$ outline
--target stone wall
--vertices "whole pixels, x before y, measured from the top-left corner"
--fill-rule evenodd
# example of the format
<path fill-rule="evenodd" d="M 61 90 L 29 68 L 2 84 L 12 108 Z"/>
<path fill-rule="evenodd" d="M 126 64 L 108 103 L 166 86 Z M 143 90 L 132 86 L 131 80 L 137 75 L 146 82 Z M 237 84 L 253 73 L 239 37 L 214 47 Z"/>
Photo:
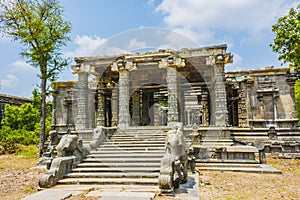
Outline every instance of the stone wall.
<path fill-rule="evenodd" d="M 231 123 L 236 121 L 238 122 L 231 125 L 243 128 L 247 127 L 258 128 L 268 128 L 272 126 L 280 128 L 288 128 L 297 126 L 298 119 L 295 108 L 294 89 L 294 85 L 296 78 L 294 70 L 287 68 L 277 68 L 269 67 L 269 68 L 254 70 L 235 72 L 229 72 L 226 74 L 227 86 L 227 90 L 236 94 L 231 96 L 231 103 L 236 105 L 235 109 L 230 109 L 229 112 L 234 112 L 238 114 L 234 117 L 233 113 L 229 113 L 232 117 Z"/>

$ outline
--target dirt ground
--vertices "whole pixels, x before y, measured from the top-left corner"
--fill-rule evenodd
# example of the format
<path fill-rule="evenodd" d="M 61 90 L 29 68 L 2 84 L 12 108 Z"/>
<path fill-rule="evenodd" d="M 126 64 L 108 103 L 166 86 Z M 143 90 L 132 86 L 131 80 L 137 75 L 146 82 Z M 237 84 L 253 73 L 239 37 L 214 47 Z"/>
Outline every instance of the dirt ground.
<path fill-rule="evenodd" d="M 200 175 L 200 180 L 210 180 L 210 185 L 201 184 L 200 188 L 201 194 L 201 200 L 272 200 L 296 200 L 300 199 L 300 160 L 286 160 L 267 158 L 268 164 L 278 169 L 282 170 L 283 174 L 260 174 L 254 173 L 232 172 L 203 171 Z"/>
<path fill-rule="evenodd" d="M 21 199 L 30 194 L 34 193 L 38 191 L 38 180 L 42 173 L 45 173 L 45 170 L 39 169 L 33 169 L 31 168 L 37 166 L 38 158 L 37 156 L 8 155 L 0 155 L 0 189 L 1 199 L 6 200 L 16 200 Z"/>
<path fill-rule="evenodd" d="M 276 199 L 295 200 L 300 199 L 300 160 L 284 160 L 268 158 L 268 164 L 283 171 L 283 174 L 260 174 L 236 172 L 225 172 L 205 171 L 201 172 L 200 179 L 205 179 L 210 181 L 210 185 L 200 185 L 201 196 L 201 200 L 245 200 L 256 199 L 254 200 Z M 37 165 L 38 158 L 35 156 L 0 155 L 0 191 L 1 199 L 6 200 L 13 200 L 21 199 L 30 194 L 37 192 L 38 188 L 38 179 L 45 171 L 41 169 L 31 169 Z M 71 200 L 88 199 L 82 195 L 70 197 Z"/>

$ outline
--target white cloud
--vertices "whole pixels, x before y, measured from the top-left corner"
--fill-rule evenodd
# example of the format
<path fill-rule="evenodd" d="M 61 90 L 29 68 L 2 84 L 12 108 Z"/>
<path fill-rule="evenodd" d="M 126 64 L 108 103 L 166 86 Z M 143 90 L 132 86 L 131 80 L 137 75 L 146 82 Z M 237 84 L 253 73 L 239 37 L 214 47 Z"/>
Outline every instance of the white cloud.
<path fill-rule="evenodd" d="M 24 61 L 22 61 L 18 60 L 14 62 L 9 65 L 13 68 L 9 71 L 11 72 L 15 72 L 22 73 L 27 72 L 31 73 L 33 72 L 37 73 L 38 71 L 37 69 L 33 67 L 29 64 Z"/>
<path fill-rule="evenodd" d="M 5 76 L 5 79 L 0 81 L 1 88 L 6 89 L 16 88 L 18 85 L 20 81 L 19 80 L 15 75 L 9 74 Z"/>
<path fill-rule="evenodd" d="M 72 51 L 65 52 L 65 55 L 69 57 L 93 56 L 106 55 L 115 55 L 124 53 L 128 53 L 128 51 L 126 51 L 114 45 L 110 45 L 110 40 L 105 38 L 102 38 L 97 36 L 77 35 L 74 41 L 74 42 L 77 46 L 77 48 Z M 138 43 L 142 44 L 141 42 Z"/>
<path fill-rule="evenodd" d="M 75 38 L 74 42 L 78 47 L 73 51 L 66 52 L 65 55 L 69 57 L 89 56 L 90 56 L 95 49 L 107 41 L 107 39 L 98 37 L 99 36 L 90 36 L 84 35 L 80 36 L 78 34 Z"/>
<path fill-rule="evenodd" d="M 267 29 L 267 31 L 271 29 L 271 25 L 275 23 L 277 18 L 281 16 L 287 12 L 291 6 L 296 5 L 296 0 L 253 0 L 249 1 L 245 0 L 229 0 L 225 1 L 215 0 L 163 0 L 161 4 L 156 9 L 156 11 L 161 12 L 164 16 L 164 22 L 171 28 L 175 28 L 184 32 L 196 39 L 200 43 L 204 43 L 208 44 L 212 42 L 217 42 L 224 39 L 222 33 L 226 32 L 228 34 L 234 35 L 238 33 L 244 33 L 245 37 L 256 36 L 256 38 L 262 35 Z"/>
<path fill-rule="evenodd" d="M 132 38 L 129 42 L 128 49 L 131 50 L 139 49 L 147 47 L 147 45 L 145 41 L 138 41 L 138 39 L 136 38 Z"/>

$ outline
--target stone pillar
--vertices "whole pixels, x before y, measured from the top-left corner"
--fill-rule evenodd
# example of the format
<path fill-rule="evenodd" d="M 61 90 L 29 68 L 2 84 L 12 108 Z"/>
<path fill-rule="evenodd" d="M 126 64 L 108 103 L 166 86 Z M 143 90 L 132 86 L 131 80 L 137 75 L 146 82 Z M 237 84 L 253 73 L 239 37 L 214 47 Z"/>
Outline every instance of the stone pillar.
<path fill-rule="evenodd" d="M 239 93 L 238 110 L 238 117 L 239 123 L 238 121 L 238 126 L 243 128 L 248 127 L 249 127 L 249 123 L 247 111 L 247 95 L 246 97 L 247 89 L 247 85 L 246 81 L 243 81 L 242 83 L 241 81 L 238 92 Z"/>
<path fill-rule="evenodd" d="M 149 114 L 149 94 L 146 90 L 142 90 L 142 125 L 149 125 L 150 123 L 150 119 L 151 121 Z"/>
<path fill-rule="evenodd" d="M 95 114 L 96 116 L 95 107 L 95 100 L 96 90 L 94 89 L 90 89 L 89 92 L 89 106 L 88 104 L 89 108 L 89 129 L 94 129 L 95 127 Z"/>
<path fill-rule="evenodd" d="M 56 127 L 57 123 L 57 114 L 56 116 L 57 112 L 56 114 L 57 108 L 57 100 L 58 90 L 54 89 L 53 88 L 52 95 L 52 99 L 53 97 L 52 103 L 53 101 L 52 110 L 52 121 L 51 128 L 53 131 Z"/>
<path fill-rule="evenodd" d="M 159 66 L 159 68 L 166 68 L 167 74 L 167 79 L 166 77 L 168 92 L 168 105 L 167 122 L 168 126 L 172 126 L 174 123 L 179 122 L 178 105 L 178 95 L 179 89 L 178 91 L 177 72 L 177 68 L 184 67 L 185 65 L 185 60 L 179 57 L 175 57 L 169 58 L 171 57 L 167 58 L 164 58 L 160 61 Z"/>
<path fill-rule="evenodd" d="M 119 69 L 119 121 L 118 125 L 120 129 L 124 129 L 128 128 L 130 123 L 129 104 L 129 71 L 126 69 Z"/>
<path fill-rule="evenodd" d="M 77 100 L 77 104 L 76 123 L 76 129 L 79 130 L 84 130 L 89 128 L 89 113 L 88 115 L 89 109 L 89 105 L 88 107 L 89 100 L 88 89 L 89 91 L 88 84 L 88 79 L 89 73 L 85 71 L 78 71 L 78 83 Z"/>
<path fill-rule="evenodd" d="M 202 121 L 202 126 L 209 126 L 209 117 L 208 102 L 208 95 L 206 94 L 202 94 L 201 105 Z"/>
<path fill-rule="evenodd" d="M 228 54 L 218 54 L 220 55 L 212 56 L 208 57 L 207 62 L 208 65 L 212 65 L 213 67 L 213 75 L 212 79 L 214 84 L 213 83 L 213 87 L 211 90 L 211 109 L 212 113 L 211 118 L 211 125 L 221 127 L 226 126 L 228 119 L 227 102 L 225 84 L 224 77 L 225 79 L 224 66 L 225 64 L 231 62 L 232 56 Z"/>
<path fill-rule="evenodd" d="M 105 103 L 105 97 L 103 88 L 104 86 L 103 82 L 99 81 L 98 88 L 97 87 L 98 103 L 98 108 L 97 112 L 98 110 L 97 122 L 97 126 L 105 126 L 105 107 L 104 109 Z"/>
<path fill-rule="evenodd" d="M 167 113 L 168 121 L 168 125 L 169 125 L 175 122 L 178 122 L 178 95 L 177 97 L 178 92 L 177 77 L 177 73 L 176 68 L 172 67 L 168 67 L 167 70 L 167 78 L 168 96 L 168 115 Z"/>
<path fill-rule="evenodd" d="M 156 103 L 155 102 L 153 106 L 154 112 L 154 126 L 160 126 L 161 124 L 161 115 L 160 111 L 161 107 L 160 104 Z"/>
<path fill-rule="evenodd" d="M 294 68 L 290 68 L 289 73 L 287 75 L 286 82 L 287 80 L 289 87 L 290 85 L 290 91 L 291 101 L 292 99 L 290 107 L 292 112 L 291 113 L 289 117 L 291 119 L 295 118 L 299 118 L 299 116 L 297 116 L 296 108 L 295 97 L 295 93 L 294 86 L 296 82 L 297 78 L 297 76 L 296 72 Z"/>
<path fill-rule="evenodd" d="M 118 112 L 118 99 L 117 88 L 113 88 L 112 91 L 111 103 L 112 117 L 111 122 L 111 126 L 117 126 L 118 118 L 117 114 Z"/>
<path fill-rule="evenodd" d="M 135 125 L 139 126 L 140 124 L 140 93 L 139 91 L 135 91 L 132 95 L 132 117 L 133 121 L 135 124 Z"/>
<path fill-rule="evenodd" d="M 130 124 L 129 103 L 130 98 L 129 91 L 130 91 L 129 84 L 129 71 L 132 70 L 136 69 L 135 63 L 134 63 L 130 60 L 124 60 L 120 58 L 114 62 L 113 63 L 111 69 L 113 71 L 118 71 L 119 73 L 119 108 L 118 113 L 119 111 L 118 118 L 118 126 L 120 129 L 124 129 L 128 128 Z"/>

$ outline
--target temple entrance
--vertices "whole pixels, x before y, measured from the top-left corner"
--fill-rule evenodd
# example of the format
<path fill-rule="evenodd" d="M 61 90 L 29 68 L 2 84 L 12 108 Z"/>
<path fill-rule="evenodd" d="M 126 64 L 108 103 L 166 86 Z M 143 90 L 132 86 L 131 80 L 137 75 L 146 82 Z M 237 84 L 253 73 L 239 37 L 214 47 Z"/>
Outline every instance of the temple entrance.
<path fill-rule="evenodd" d="M 135 89 L 131 96 L 130 101 L 130 105 L 129 109 L 131 120 L 131 126 L 162 126 L 166 125 L 167 121 L 167 100 L 168 102 L 167 95 L 167 88 L 159 84 L 148 84 L 136 89 Z"/>

